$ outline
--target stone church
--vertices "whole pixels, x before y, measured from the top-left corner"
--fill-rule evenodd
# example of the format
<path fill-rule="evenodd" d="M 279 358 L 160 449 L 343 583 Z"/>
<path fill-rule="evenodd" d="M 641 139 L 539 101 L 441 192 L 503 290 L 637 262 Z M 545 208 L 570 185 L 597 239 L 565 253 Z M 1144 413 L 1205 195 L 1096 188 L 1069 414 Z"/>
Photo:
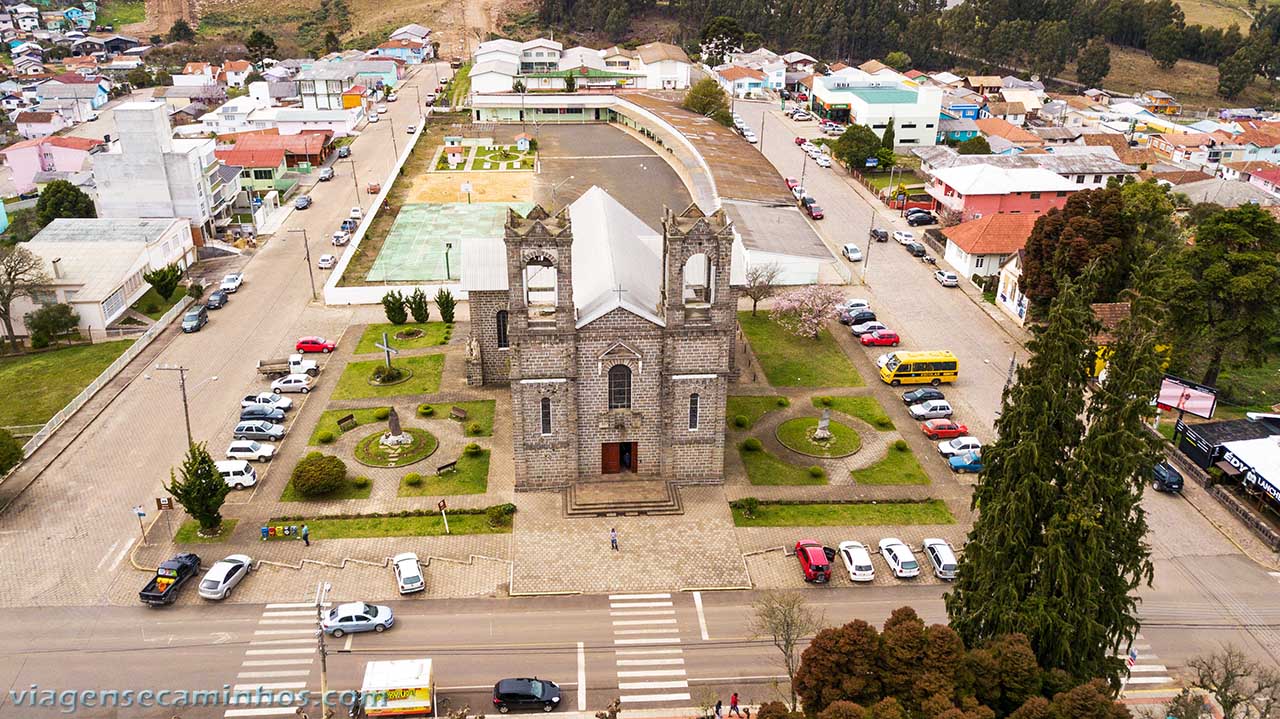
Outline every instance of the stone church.
<path fill-rule="evenodd" d="M 512 395 L 517 490 L 559 490 L 581 479 L 623 479 L 629 477 L 696 483 L 723 481 L 725 403 L 729 384 L 735 376 L 734 345 L 737 300 L 745 263 L 741 246 L 722 210 L 707 216 L 694 204 L 680 214 L 665 210 L 661 232 L 652 229 L 599 187 L 593 187 L 554 216 L 537 206 L 524 216 L 509 210 L 503 240 L 471 248 L 464 258 L 463 287 L 469 293 L 471 322 L 466 368 L 470 384 L 509 383 Z"/>

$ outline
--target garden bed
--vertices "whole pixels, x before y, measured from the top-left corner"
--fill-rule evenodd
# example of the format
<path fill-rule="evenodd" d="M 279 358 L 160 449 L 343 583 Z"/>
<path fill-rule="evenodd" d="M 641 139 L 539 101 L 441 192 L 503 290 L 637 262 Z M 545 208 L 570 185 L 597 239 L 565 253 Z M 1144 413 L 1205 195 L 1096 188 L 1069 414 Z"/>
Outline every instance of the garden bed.
<path fill-rule="evenodd" d="M 751 429 L 765 414 L 782 409 L 789 405 L 789 401 L 783 397 L 774 395 L 764 396 L 728 396 L 726 404 L 726 419 L 729 427 L 739 429 Z M 736 417 L 742 417 L 746 423 L 740 426 L 736 422 Z"/>
<path fill-rule="evenodd" d="M 381 342 L 383 332 L 387 333 L 391 346 L 396 349 L 413 349 L 443 345 L 447 344 L 453 325 L 438 321 L 423 323 L 410 323 L 399 325 L 388 323 L 369 324 L 362 334 L 354 351 L 355 354 L 370 354 L 383 352 L 374 345 Z M 416 330 L 422 333 L 419 337 L 401 339 L 396 337 L 396 333 L 409 331 Z"/>
<path fill-rule="evenodd" d="M 745 467 L 750 483 L 754 485 L 783 486 L 824 485 L 828 483 L 828 479 L 824 472 L 815 477 L 809 468 L 795 466 L 784 461 L 763 449 L 753 451 L 740 447 L 739 453 Z"/>
<path fill-rule="evenodd" d="M 230 536 L 238 523 L 238 519 L 228 519 L 224 518 L 221 523 L 218 536 L 206 537 L 199 534 L 199 522 L 195 520 L 188 520 L 181 525 L 175 534 L 174 539 L 175 544 L 184 544 L 199 543 L 208 544 L 225 542 Z"/>
<path fill-rule="evenodd" d="M 751 518 L 747 518 L 738 506 L 731 507 L 736 527 L 760 527 L 879 526 L 926 525 L 952 524 L 956 521 L 942 500 L 935 500 L 893 502 L 805 503 L 761 502 Z"/>
<path fill-rule="evenodd" d="M 415 487 L 408 481 L 412 474 L 408 475 L 401 479 L 398 495 L 402 497 L 439 496 L 474 494 L 484 494 L 487 490 L 487 480 L 490 463 L 490 451 L 485 449 L 475 456 L 462 455 L 458 458 L 455 471 L 448 472 L 443 475 L 427 474 L 421 475 L 422 482 Z"/>
<path fill-rule="evenodd" d="M 836 412 L 861 419 L 881 431 L 890 431 L 895 428 L 892 420 L 875 397 L 871 396 L 849 396 L 845 397 L 815 397 L 812 401 L 813 406 L 819 409 L 829 408 Z"/>
<path fill-rule="evenodd" d="M 267 525 L 307 525 L 311 540 L 352 538 L 439 536 L 445 534 L 443 519 L 438 511 L 430 510 L 420 513 L 407 513 L 403 515 L 360 515 L 341 517 L 290 517 L 272 518 Z M 484 510 L 448 510 L 449 534 L 459 535 L 476 534 L 503 534 L 512 532 L 512 522 L 494 527 L 489 521 Z M 279 539 L 294 539 L 288 536 Z"/>
<path fill-rule="evenodd" d="M 367 425 L 376 422 L 386 422 L 385 418 L 379 419 L 377 415 L 381 411 L 388 411 L 388 407 L 375 408 L 326 410 L 322 413 L 309 439 L 308 444 L 315 447 L 326 443 L 319 440 L 320 436 L 327 432 L 335 440 L 344 433 L 338 426 L 338 420 L 349 415 L 353 416 L 357 426 Z"/>
<path fill-rule="evenodd" d="M 379 443 L 386 431 L 380 430 L 369 435 L 360 441 L 356 446 L 353 453 L 357 462 L 370 467 L 387 468 L 403 467 L 419 462 L 433 454 L 438 447 L 438 441 L 434 435 L 423 429 L 412 427 L 402 427 L 402 431 L 413 438 L 413 444 L 402 447 L 387 447 Z"/>
<path fill-rule="evenodd" d="M 910 448 L 902 441 L 903 448 L 899 449 L 899 444 L 895 442 L 889 448 L 885 458 L 868 467 L 852 471 L 852 477 L 856 483 L 870 485 L 930 485 L 930 479 L 921 467 Z"/>
<path fill-rule="evenodd" d="M 425 419 L 448 419 L 464 424 L 464 433 L 468 436 L 492 436 L 495 407 L 495 400 L 477 400 L 473 401 L 434 403 L 427 403 L 420 405 L 417 411 L 419 416 Z M 458 407 L 465 411 L 467 415 L 465 420 L 452 419 L 451 412 L 453 407 Z M 478 425 L 479 431 L 475 433 L 471 431 L 473 424 Z M 427 407 L 431 408 L 430 414 L 424 414 L 423 409 Z"/>
<path fill-rule="evenodd" d="M 278 501 L 291 502 L 322 501 L 366 499 L 370 497 L 372 489 L 372 482 L 366 477 L 348 477 L 338 490 L 323 496 L 309 497 L 303 495 L 295 489 L 291 481 L 287 483 Z M 365 479 L 363 487 L 359 486 L 358 479 Z"/>
<path fill-rule="evenodd" d="M 820 420 L 816 417 L 801 417 L 785 421 L 776 428 L 775 435 L 779 442 L 792 451 L 811 457 L 828 458 L 846 457 L 855 453 L 861 448 L 861 439 L 855 430 L 834 420 L 830 421 L 828 427 L 831 437 L 826 440 L 815 440 L 814 435 Z"/>

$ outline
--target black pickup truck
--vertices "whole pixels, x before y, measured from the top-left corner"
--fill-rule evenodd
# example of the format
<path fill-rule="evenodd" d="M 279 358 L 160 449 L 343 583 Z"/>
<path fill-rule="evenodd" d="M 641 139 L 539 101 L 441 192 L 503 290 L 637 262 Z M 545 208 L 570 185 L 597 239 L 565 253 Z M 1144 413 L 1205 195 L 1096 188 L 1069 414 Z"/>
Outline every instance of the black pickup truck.
<path fill-rule="evenodd" d="M 153 606 L 167 605 L 175 602 L 180 586 L 198 572 L 200 565 L 200 558 L 194 553 L 184 553 L 176 556 L 160 564 L 155 575 L 138 595 L 143 603 Z"/>

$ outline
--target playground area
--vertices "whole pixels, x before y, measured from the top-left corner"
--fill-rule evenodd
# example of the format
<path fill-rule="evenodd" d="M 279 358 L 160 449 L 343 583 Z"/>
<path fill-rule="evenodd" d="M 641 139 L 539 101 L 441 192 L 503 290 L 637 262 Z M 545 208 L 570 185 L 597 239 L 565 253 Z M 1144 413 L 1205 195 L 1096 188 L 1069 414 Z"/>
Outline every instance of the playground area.
<path fill-rule="evenodd" d="M 532 171 L 536 169 L 536 150 L 528 149 L 522 150 L 518 145 L 500 145 L 486 144 L 476 145 L 464 144 L 456 147 L 461 158 L 456 165 L 450 165 L 446 157 L 449 148 L 442 146 L 437 151 L 431 168 L 435 172 L 473 172 Z"/>
<path fill-rule="evenodd" d="M 460 279 L 463 255 L 472 240 L 502 238 L 507 209 L 512 208 L 523 214 L 532 209 L 532 203 L 525 201 L 468 203 L 464 202 L 435 202 L 406 204 L 401 207 L 366 278 L 367 282 L 442 282 Z"/>

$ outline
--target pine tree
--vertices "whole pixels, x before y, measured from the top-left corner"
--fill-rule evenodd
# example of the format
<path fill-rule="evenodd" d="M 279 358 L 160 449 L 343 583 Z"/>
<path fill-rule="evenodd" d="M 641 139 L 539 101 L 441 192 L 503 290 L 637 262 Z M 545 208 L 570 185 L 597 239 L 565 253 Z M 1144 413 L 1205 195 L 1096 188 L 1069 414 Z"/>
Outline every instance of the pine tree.
<path fill-rule="evenodd" d="M 77 187 L 67 180 L 53 180 L 47 184 L 37 200 L 35 208 L 38 220 L 42 227 L 59 218 L 96 218 L 96 209 L 92 199 Z"/>
<path fill-rule="evenodd" d="M 1110 50 L 1104 39 L 1096 36 L 1087 43 L 1077 58 L 1077 79 L 1086 86 L 1093 88 L 1099 87 L 1105 78 L 1110 72 Z"/>
<path fill-rule="evenodd" d="M 894 119 L 890 117 L 883 132 L 881 142 L 881 146 L 886 149 L 892 151 L 896 140 L 895 135 Z"/>
<path fill-rule="evenodd" d="M 177 475 L 171 469 L 171 480 L 166 489 L 175 499 L 200 525 L 200 532 L 207 536 L 215 534 L 219 530 L 222 520 L 220 510 L 231 488 L 218 472 L 214 461 L 203 444 L 192 444 Z"/>

